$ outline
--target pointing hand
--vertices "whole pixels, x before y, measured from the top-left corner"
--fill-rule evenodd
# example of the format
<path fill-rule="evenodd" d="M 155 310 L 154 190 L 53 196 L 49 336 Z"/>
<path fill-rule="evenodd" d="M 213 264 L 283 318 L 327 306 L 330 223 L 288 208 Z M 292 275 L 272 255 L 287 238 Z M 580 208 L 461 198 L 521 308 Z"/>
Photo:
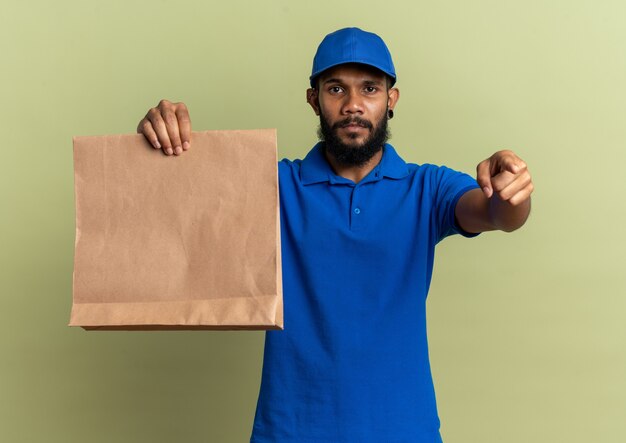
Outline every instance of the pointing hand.
<path fill-rule="evenodd" d="M 491 198 L 495 194 L 503 201 L 508 201 L 511 205 L 516 206 L 528 199 L 534 188 L 530 173 L 525 162 L 512 151 L 508 150 L 503 150 L 497 152 L 487 159 L 478 164 L 477 169 L 477 181 L 487 198 Z"/>

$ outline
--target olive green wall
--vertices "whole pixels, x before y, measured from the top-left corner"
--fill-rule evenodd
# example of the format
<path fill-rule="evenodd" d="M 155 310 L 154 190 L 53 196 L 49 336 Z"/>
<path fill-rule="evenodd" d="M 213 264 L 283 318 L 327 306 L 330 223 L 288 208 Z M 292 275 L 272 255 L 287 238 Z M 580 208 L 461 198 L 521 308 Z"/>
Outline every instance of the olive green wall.
<path fill-rule="evenodd" d="M 187 103 L 195 130 L 278 127 L 280 157 L 302 157 L 314 143 L 317 119 L 304 100 L 313 53 L 324 35 L 342 26 L 358 26 L 381 34 L 394 55 L 401 98 L 391 125 L 394 145 L 407 161 L 445 164 L 472 173 L 477 163 L 498 149 L 511 148 L 527 161 L 536 185 L 531 219 L 518 233 L 486 233 L 475 239 L 450 238 L 440 245 L 428 306 L 430 351 L 444 439 L 447 443 L 626 442 L 626 313 L 624 167 L 626 160 L 626 5 L 620 1 L 325 1 L 311 2 L 111 1 L 4 2 L 0 15 L 0 136 L 2 140 L 0 223 L 0 442 L 245 442 L 249 438 L 261 374 L 264 332 L 88 332 L 69 326 L 74 237 L 72 135 L 133 133 L 143 115 L 162 98 Z"/>

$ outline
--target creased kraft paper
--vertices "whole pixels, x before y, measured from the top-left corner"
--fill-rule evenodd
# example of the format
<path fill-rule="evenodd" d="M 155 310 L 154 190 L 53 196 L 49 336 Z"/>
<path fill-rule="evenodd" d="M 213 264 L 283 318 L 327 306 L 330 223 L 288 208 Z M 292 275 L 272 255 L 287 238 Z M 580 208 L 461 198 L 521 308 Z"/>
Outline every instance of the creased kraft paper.
<path fill-rule="evenodd" d="M 277 168 L 276 133 L 274 129 L 258 130 L 206 131 L 192 133 L 190 149 L 179 156 L 167 156 L 151 147 L 142 134 L 73 137 L 76 216 L 76 229 L 73 283 L 73 302 L 69 325 L 92 329 L 150 330 L 167 329 L 283 329 L 283 312 Z"/>

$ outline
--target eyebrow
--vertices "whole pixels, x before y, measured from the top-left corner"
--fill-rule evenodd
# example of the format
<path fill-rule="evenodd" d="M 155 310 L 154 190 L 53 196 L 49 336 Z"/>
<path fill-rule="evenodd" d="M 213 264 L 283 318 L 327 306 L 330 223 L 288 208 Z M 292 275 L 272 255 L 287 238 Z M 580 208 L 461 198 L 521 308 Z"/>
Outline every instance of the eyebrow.
<path fill-rule="evenodd" d="M 366 85 L 376 85 L 378 86 L 383 84 L 383 82 L 379 80 L 365 80 L 363 83 Z M 334 83 L 343 83 L 343 81 L 339 78 L 329 78 L 323 82 L 323 84 Z"/>

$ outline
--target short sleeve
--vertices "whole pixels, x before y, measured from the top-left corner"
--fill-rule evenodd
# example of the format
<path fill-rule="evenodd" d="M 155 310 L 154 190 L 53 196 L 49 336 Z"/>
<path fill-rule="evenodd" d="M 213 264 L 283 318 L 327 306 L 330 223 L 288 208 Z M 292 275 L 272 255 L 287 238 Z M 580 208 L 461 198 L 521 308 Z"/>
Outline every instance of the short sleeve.
<path fill-rule="evenodd" d="M 461 196 L 468 191 L 479 187 L 475 179 L 471 176 L 465 173 L 459 172 L 444 166 L 438 166 L 435 171 L 432 184 L 434 193 L 434 215 L 437 228 L 437 242 L 452 234 L 460 234 L 466 237 L 475 237 L 479 233 L 470 233 L 463 230 L 456 221 L 455 212 L 456 205 Z"/>

